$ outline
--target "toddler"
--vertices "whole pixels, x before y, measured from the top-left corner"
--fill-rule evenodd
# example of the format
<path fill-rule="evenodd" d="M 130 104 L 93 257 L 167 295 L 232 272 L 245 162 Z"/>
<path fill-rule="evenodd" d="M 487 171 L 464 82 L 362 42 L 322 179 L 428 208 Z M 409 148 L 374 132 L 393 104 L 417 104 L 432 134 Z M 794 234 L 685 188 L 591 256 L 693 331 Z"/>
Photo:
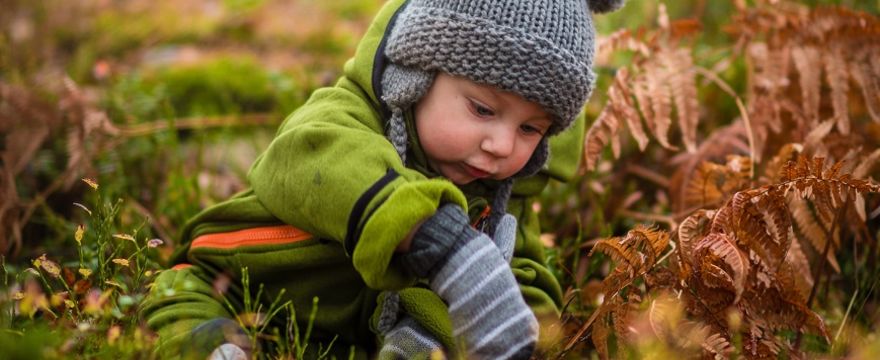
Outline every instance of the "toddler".
<path fill-rule="evenodd" d="M 563 181 L 574 175 L 582 152 L 584 121 L 581 110 L 595 84 L 591 66 L 595 39 L 590 13 L 617 9 L 623 0 L 391 0 L 382 8 L 335 86 L 316 90 L 307 102 L 284 121 L 271 144 L 252 166 L 247 190 L 200 213 L 185 226 L 173 269 L 160 273 L 142 309 L 149 326 L 158 332 L 161 357 L 206 358 L 243 358 L 256 351 L 233 316 L 244 308 L 241 269 L 247 267 L 251 295 L 262 284 L 264 309 L 278 296 L 294 304 L 298 327 L 305 329 L 315 296 L 319 299 L 306 357 L 317 357 L 320 348 L 341 357 L 397 359 L 436 355 L 487 359 L 530 358 L 539 336 L 538 316 L 557 317 L 562 296 L 558 282 L 546 267 L 537 216 L 530 206 L 552 176 Z M 230 279 L 221 296 L 215 288 L 219 279 Z M 275 316 L 281 329 L 284 316 Z"/>

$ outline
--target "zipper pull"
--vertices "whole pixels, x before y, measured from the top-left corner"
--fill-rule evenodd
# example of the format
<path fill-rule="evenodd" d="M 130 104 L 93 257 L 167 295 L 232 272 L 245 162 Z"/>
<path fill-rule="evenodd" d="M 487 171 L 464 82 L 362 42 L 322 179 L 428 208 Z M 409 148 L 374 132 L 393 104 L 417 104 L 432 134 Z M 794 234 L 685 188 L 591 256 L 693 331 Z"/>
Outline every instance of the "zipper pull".
<path fill-rule="evenodd" d="M 485 226 L 491 212 L 491 205 L 486 205 L 480 214 L 473 222 L 471 225 L 478 231 L 482 231 Z"/>

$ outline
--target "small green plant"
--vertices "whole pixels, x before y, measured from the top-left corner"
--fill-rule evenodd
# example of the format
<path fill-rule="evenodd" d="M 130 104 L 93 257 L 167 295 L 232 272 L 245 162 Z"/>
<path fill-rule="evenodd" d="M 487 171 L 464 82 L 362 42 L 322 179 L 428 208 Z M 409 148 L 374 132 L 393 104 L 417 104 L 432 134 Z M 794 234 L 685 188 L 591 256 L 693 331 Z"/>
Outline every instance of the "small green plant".
<path fill-rule="evenodd" d="M 32 260 L 29 267 L 19 271 L 6 266 L 5 259 L 0 260 L 2 272 L 2 286 L 0 294 L 0 322 L 5 330 L 0 333 L 0 344 L 33 343 L 33 349 L 17 351 L 10 357 L 17 358 L 38 354 L 37 357 L 62 358 L 70 352 L 90 357 L 103 358 L 134 357 L 149 358 L 155 338 L 141 323 L 136 309 L 148 290 L 148 283 L 159 270 L 156 250 L 165 241 L 138 234 L 143 225 L 128 232 L 118 231 L 121 200 L 109 201 L 104 200 L 95 180 L 83 179 L 94 191 L 95 199 L 94 210 L 80 203 L 73 204 L 87 213 L 87 222 L 76 226 L 72 233 L 78 259 L 71 261 L 61 261 L 56 257 L 44 254 Z M 47 331 L 52 331 L 55 341 L 44 341 Z"/>
<path fill-rule="evenodd" d="M 337 337 L 333 338 L 326 348 L 321 343 L 316 352 L 309 350 L 308 346 L 318 309 L 319 297 L 313 297 L 311 310 L 306 327 L 305 332 L 301 333 L 296 317 L 295 307 L 291 300 L 282 301 L 286 290 L 282 288 L 271 303 L 263 301 L 264 296 L 269 296 L 264 293 L 264 284 L 260 284 L 256 293 L 252 295 L 248 267 L 241 268 L 242 308 L 237 308 L 227 296 L 222 297 L 228 310 L 235 315 L 235 319 L 247 334 L 251 342 L 251 349 L 258 349 L 261 342 L 276 351 L 264 351 L 257 355 L 261 358 L 276 358 L 283 359 L 288 358 L 301 359 L 306 358 L 327 359 Z M 274 321 L 283 310 L 286 314 L 284 322 Z M 277 326 L 269 326 L 284 324 L 284 329 Z"/>

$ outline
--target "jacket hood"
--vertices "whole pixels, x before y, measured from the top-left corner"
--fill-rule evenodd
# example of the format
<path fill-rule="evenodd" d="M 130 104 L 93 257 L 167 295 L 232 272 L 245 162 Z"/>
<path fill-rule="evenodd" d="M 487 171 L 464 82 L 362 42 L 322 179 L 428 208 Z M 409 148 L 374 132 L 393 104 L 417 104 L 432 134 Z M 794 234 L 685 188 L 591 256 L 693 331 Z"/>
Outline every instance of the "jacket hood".
<path fill-rule="evenodd" d="M 399 14 L 406 5 L 407 0 L 393 0 L 386 3 L 375 17 L 357 47 L 354 57 L 347 61 L 344 68 L 343 74 L 361 87 L 368 96 L 371 103 L 380 113 L 384 121 L 390 116 L 390 112 L 382 100 L 382 93 L 381 78 L 388 61 L 385 52 L 387 41 Z"/>

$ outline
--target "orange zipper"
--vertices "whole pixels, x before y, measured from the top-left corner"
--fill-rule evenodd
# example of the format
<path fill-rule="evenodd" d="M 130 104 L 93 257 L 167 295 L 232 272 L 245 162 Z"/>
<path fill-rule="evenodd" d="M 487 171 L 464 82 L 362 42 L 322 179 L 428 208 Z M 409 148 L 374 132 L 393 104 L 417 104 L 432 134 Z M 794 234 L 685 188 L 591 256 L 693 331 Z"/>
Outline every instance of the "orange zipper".
<path fill-rule="evenodd" d="M 302 230 L 289 225 L 279 225 L 277 226 L 272 226 L 251 228 L 230 232 L 206 234 L 196 237 L 191 244 L 191 249 L 207 247 L 212 248 L 229 249 L 244 246 L 249 246 L 270 245 L 292 243 L 312 238 L 312 235 Z"/>

